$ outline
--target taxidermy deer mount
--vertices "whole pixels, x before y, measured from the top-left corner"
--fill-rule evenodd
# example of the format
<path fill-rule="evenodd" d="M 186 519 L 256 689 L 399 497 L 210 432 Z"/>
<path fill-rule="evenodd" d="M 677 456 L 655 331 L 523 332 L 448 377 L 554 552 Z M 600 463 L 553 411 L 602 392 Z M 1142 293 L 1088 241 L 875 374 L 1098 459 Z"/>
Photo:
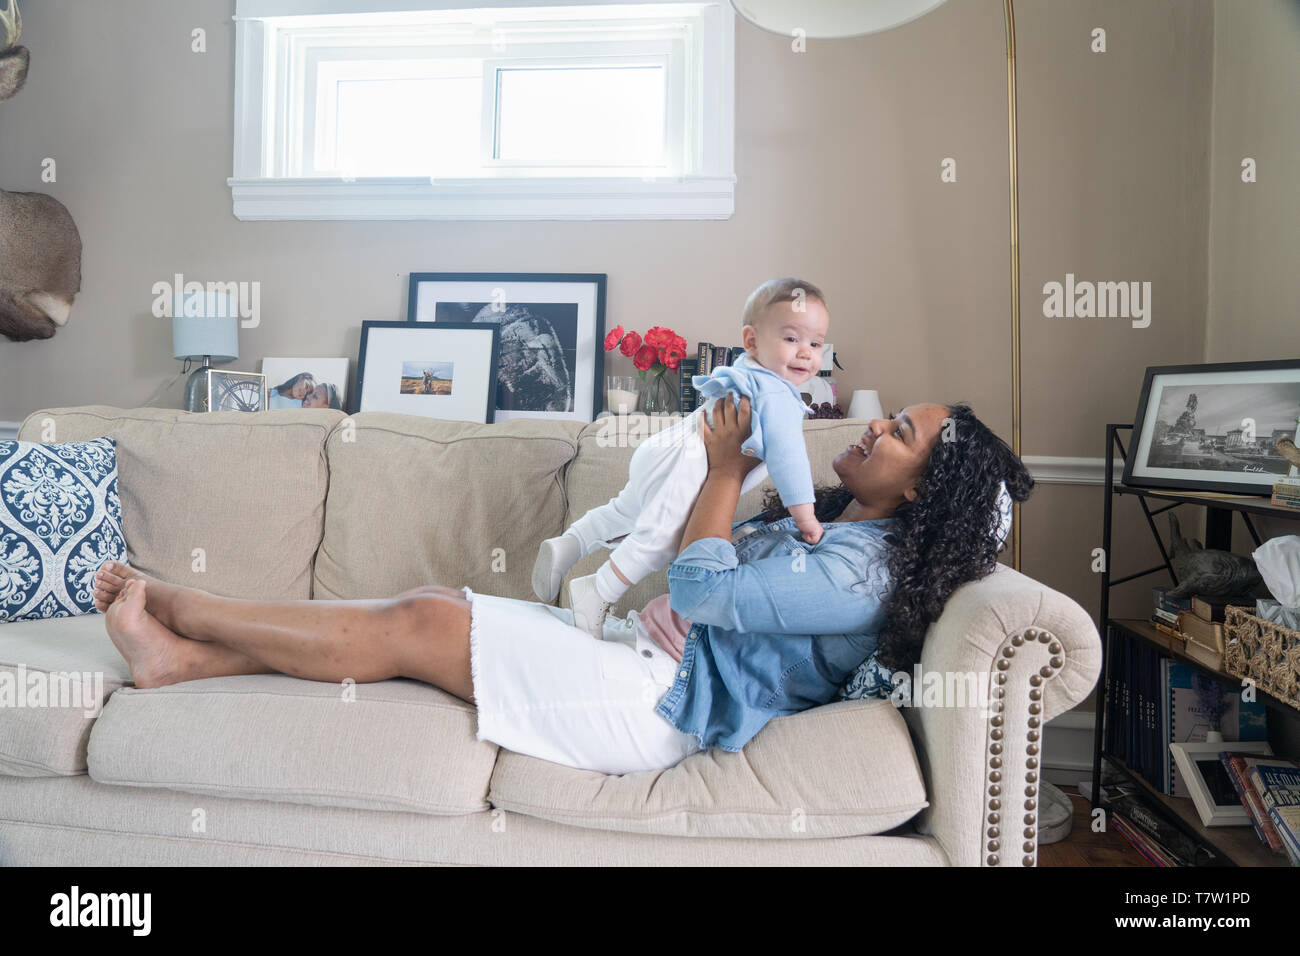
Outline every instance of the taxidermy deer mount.
<path fill-rule="evenodd" d="M 80 287 L 81 239 L 68 209 L 54 198 L 40 193 L 8 192 L 0 188 L 0 334 L 14 341 L 49 338 L 67 322 L 74 298 Z M 26 48 L 16 44 L 21 33 L 21 19 L 16 0 L 0 0 L 0 102 L 20 91 L 27 77 L 30 55 Z"/>

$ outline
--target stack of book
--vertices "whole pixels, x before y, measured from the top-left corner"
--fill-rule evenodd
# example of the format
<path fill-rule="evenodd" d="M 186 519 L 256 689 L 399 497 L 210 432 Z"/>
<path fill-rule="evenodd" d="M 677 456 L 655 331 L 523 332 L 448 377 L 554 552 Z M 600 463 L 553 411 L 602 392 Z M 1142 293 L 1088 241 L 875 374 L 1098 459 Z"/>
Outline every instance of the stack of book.
<path fill-rule="evenodd" d="M 1221 671 L 1224 645 L 1224 624 L 1226 608 L 1232 601 L 1198 597 L 1182 598 L 1171 598 L 1166 587 L 1155 587 L 1153 591 L 1153 604 L 1152 623 L 1157 629 L 1173 638 L 1172 649 L 1178 650 L 1209 668 Z M 1254 604 L 1250 598 L 1243 598 L 1245 604 Z"/>
<path fill-rule="evenodd" d="M 706 342 L 700 342 L 697 346 L 697 356 L 694 362 L 694 371 L 690 374 L 710 375 L 715 368 L 732 365 L 739 356 L 746 352 L 743 346 L 732 347 L 716 345 Z M 701 405 L 701 400 L 692 388 L 693 399 L 691 405 L 686 404 L 683 396 L 682 411 L 688 411 Z M 681 379 L 685 383 L 689 379 L 684 372 Z"/>
<path fill-rule="evenodd" d="M 1300 510 L 1300 476 L 1286 476 L 1276 478 L 1273 488 L 1271 502 L 1273 506 L 1296 510 Z"/>
<path fill-rule="evenodd" d="M 1224 751 L 1219 756 L 1261 842 L 1278 854 L 1285 853 L 1294 867 L 1300 865 L 1300 763 L 1285 759 Z"/>
<path fill-rule="evenodd" d="M 1116 831 L 1156 867 L 1193 866 L 1219 866 L 1225 863 L 1210 846 L 1189 836 L 1180 828 L 1167 809 L 1148 797 L 1138 785 L 1127 780 L 1122 770 L 1103 761 L 1103 784 L 1101 788 L 1101 804 L 1109 810 L 1109 818 Z"/>

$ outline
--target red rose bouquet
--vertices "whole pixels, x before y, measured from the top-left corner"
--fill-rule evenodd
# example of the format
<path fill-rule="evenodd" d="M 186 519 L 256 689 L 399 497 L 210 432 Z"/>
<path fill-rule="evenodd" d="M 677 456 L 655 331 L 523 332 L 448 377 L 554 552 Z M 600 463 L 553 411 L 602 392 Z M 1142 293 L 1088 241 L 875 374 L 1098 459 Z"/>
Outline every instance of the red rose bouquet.
<path fill-rule="evenodd" d="M 642 381 L 650 374 L 653 380 L 646 390 L 645 411 L 672 411 L 674 403 L 673 390 L 662 380 L 665 371 L 677 371 L 686 353 L 687 344 L 685 339 L 672 330 L 660 326 L 651 327 L 643 337 L 635 331 L 625 331 L 620 324 L 605 337 L 604 348 L 607 352 L 618 348 L 622 354 L 631 358 Z"/>
<path fill-rule="evenodd" d="M 644 337 L 634 331 L 625 331 L 620 324 L 605 337 L 604 351 L 613 351 L 616 347 L 625 356 L 631 357 L 640 377 L 644 380 L 647 372 L 659 377 L 666 371 L 676 371 L 686 354 L 687 343 L 685 339 L 672 330 L 658 326 L 650 328 Z"/>

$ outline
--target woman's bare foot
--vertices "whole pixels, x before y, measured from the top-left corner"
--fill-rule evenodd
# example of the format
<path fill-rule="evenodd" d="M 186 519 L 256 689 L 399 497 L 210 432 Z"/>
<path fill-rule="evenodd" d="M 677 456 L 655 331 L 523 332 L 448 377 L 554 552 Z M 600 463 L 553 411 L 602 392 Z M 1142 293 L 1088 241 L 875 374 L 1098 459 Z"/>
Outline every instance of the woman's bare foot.
<path fill-rule="evenodd" d="M 166 627 L 175 629 L 173 610 L 174 598 L 182 587 L 164 582 L 127 565 L 114 561 L 107 561 L 96 573 L 93 580 L 93 595 L 95 607 L 102 612 L 107 612 L 108 607 L 116 600 L 126 582 L 133 579 L 147 583 L 147 612 Z"/>
<path fill-rule="evenodd" d="M 152 688 L 187 680 L 187 645 L 192 643 L 172 632 L 146 610 L 146 592 L 156 583 L 141 577 L 127 579 L 120 587 L 115 597 L 105 612 L 106 629 L 110 638 L 130 667 L 136 688 Z"/>

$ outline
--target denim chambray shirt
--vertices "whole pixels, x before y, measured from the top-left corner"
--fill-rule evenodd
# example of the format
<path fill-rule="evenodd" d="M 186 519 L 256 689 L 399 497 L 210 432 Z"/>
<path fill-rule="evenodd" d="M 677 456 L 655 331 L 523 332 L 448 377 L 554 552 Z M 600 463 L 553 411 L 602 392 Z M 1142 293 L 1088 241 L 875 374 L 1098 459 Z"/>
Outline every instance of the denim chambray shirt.
<path fill-rule="evenodd" d="M 791 517 L 765 524 L 752 520 L 733 524 L 733 543 L 712 537 L 692 542 L 667 570 L 670 607 L 692 624 L 684 643 L 683 656 L 671 688 L 659 701 L 655 710 L 681 732 L 695 734 L 703 748 L 741 749 L 769 720 L 833 701 L 841 685 L 874 651 L 889 591 L 885 536 L 895 522 L 892 518 L 842 523 L 826 522 L 822 539 L 814 547 L 804 543 Z M 737 539 L 738 530 L 748 524 L 757 529 Z"/>

